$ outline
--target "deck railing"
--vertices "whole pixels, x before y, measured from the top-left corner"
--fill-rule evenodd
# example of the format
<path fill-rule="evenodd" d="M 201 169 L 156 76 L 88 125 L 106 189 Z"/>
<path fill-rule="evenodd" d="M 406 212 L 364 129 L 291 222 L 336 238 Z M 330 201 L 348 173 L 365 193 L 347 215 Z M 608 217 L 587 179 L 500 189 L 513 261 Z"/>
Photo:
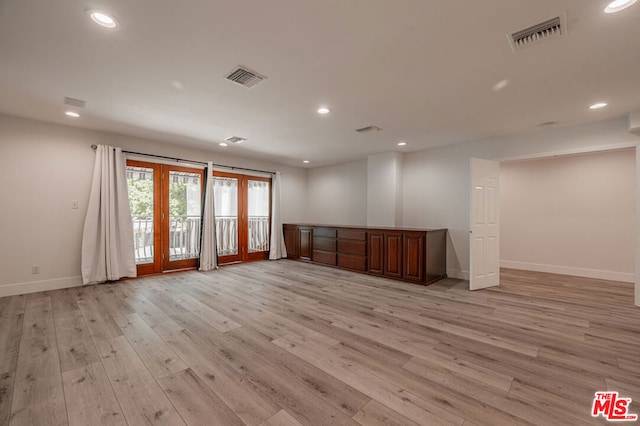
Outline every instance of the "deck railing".
<path fill-rule="evenodd" d="M 169 223 L 169 252 L 170 260 L 177 260 L 195 258 L 199 257 L 200 249 L 200 239 L 201 219 L 199 215 L 186 215 L 182 216 L 171 216 Z M 133 217 L 135 258 L 137 264 L 152 263 L 154 256 L 153 217 Z M 238 219 L 234 216 L 217 216 L 216 221 L 216 238 L 219 256 L 238 254 Z M 249 216 L 248 231 L 249 252 L 267 251 L 269 247 L 269 217 L 255 216 Z"/>
<path fill-rule="evenodd" d="M 233 255 L 238 254 L 238 221 L 236 216 L 216 216 L 215 220 L 216 228 L 216 236 L 217 252 L 219 256 Z"/>
<path fill-rule="evenodd" d="M 153 262 L 154 252 L 153 217 L 144 216 L 132 216 L 133 224 L 135 257 L 136 264 L 144 264 Z"/>
<path fill-rule="evenodd" d="M 169 252 L 170 260 L 179 260 L 199 257 L 200 249 L 200 226 L 201 220 L 199 215 L 184 215 L 182 216 L 171 216 L 169 222 Z M 133 217 L 134 243 L 136 264 L 152 263 L 154 256 L 154 242 L 153 217 L 134 217 Z"/>
<path fill-rule="evenodd" d="M 248 230 L 249 232 L 249 252 L 260 252 L 269 250 L 269 216 L 249 216 Z"/>
<path fill-rule="evenodd" d="M 198 258 L 200 254 L 200 241 L 201 219 L 200 215 L 183 215 L 181 216 L 170 216 L 169 221 L 169 255 L 171 261 L 187 259 Z"/>
<path fill-rule="evenodd" d="M 218 256 L 233 255 L 238 253 L 238 220 L 236 216 L 216 216 L 216 233 Z M 249 252 L 254 252 L 267 251 L 269 248 L 269 217 L 259 216 L 249 216 L 248 221 L 248 234 Z"/>

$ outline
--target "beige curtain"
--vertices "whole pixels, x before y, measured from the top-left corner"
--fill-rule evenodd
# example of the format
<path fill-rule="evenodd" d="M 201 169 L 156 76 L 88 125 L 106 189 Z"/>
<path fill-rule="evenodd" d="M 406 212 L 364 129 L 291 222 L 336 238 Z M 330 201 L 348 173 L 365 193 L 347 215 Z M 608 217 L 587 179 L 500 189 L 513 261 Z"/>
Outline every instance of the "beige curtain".
<path fill-rule="evenodd" d="M 275 260 L 287 257 L 286 247 L 284 242 L 284 238 L 282 222 L 280 212 L 281 184 L 281 179 L 280 172 L 276 172 L 272 182 L 272 192 L 271 235 L 269 257 L 270 260 Z"/>
<path fill-rule="evenodd" d="M 136 271 L 132 220 L 128 197 L 128 192 L 126 174 L 126 160 L 121 148 L 102 145 L 97 146 L 90 197 L 85 221 L 82 241 L 81 268 L 83 284 L 101 283 L 107 281 L 117 280 L 123 277 L 136 277 Z"/>
<path fill-rule="evenodd" d="M 209 271 L 218 267 L 217 262 L 216 236 L 217 232 L 216 227 L 214 199 L 214 179 L 212 175 L 213 171 L 213 163 L 208 161 L 208 166 L 205 172 L 206 176 L 205 196 L 203 214 L 202 238 L 201 245 L 199 271 Z"/>

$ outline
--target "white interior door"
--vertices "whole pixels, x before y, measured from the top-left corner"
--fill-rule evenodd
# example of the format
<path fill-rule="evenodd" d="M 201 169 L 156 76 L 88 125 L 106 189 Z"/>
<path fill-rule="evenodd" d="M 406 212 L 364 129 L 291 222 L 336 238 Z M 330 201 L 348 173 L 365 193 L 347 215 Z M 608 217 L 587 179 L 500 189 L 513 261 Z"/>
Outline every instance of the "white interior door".
<path fill-rule="evenodd" d="M 471 172 L 471 204 L 470 245 L 470 291 L 499 285 L 500 276 L 499 271 L 500 256 L 499 251 L 499 173 L 500 167 L 499 162 L 480 159 L 471 158 L 470 168 Z"/>

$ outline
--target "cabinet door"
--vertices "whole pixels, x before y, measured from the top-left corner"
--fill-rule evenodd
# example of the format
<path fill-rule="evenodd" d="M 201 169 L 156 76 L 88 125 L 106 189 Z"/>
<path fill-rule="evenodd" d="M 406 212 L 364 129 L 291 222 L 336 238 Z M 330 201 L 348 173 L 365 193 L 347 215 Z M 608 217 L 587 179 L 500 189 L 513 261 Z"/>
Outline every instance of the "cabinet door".
<path fill-rule="evenodd" d="M 312 260 L 312 253 L 313 249 L 312 245 L 313 237 L 313 228 L 298 227 L 298 254 L 299 258 L 306 260 Z"/>
<path fill-rule="evenodd" d="M 389 277 L 398 278 L 403 278 L 403 234 L 400 232 L 389 231 L 385 233 L 384 246 L 384 275 Z"/>
<path fill-rule="evenodd" d="M 403 278 L 409 280 L 422 282 L 424 280 L 425 258 L 425 233 L 405 233 L 404 238 L 404 271 Z"/>
<path fill-rule="evenodd" d="M 373 274 L 377 274 L 381 275 L 384 274 L 384 234 L 381 232 L 371 231 L 368 236 L 368 271 Z"/>
<path fill-rule="evenodd" d="M 298 230 L 297 226 L 293 225 L 284 225 L 284 234 L 285 244 L 287 252 L 287 258 L 292 259 L 297 259 L 298 257 L 297 234 Z"/>

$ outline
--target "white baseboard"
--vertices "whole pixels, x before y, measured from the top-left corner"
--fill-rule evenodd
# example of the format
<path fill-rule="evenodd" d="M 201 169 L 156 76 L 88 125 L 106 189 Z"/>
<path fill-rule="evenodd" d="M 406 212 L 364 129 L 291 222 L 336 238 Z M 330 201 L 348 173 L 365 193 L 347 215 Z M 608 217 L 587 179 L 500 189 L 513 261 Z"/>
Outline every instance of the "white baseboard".
<path fill-rule="evenodd" d="M 52 290 L 81 286 L 82 284 L 82 280 L 81 276 L 76 276 L 72 277 L 69 277 L 47 280 L 27 282 L 0 285 L 0 297 L 17 295 Z"/>
<path fill-rule="evenodd" d="M 458 270 L 456 269 L 448 269 L 447 272 L 447 276 L 451 278 L 459 279 L 468 281 L 470 277 L 469 271 Z"/>
<path fill-rule="evenodd" d="M 568 275 L 606 280 L 626 282 L 635 282 L 635 274 L 611 271 L 573 267 L 542 264 L 505 260 L 501 260 L 500 266 L 504 268 L 516 269 L 558 274 Z"/>

